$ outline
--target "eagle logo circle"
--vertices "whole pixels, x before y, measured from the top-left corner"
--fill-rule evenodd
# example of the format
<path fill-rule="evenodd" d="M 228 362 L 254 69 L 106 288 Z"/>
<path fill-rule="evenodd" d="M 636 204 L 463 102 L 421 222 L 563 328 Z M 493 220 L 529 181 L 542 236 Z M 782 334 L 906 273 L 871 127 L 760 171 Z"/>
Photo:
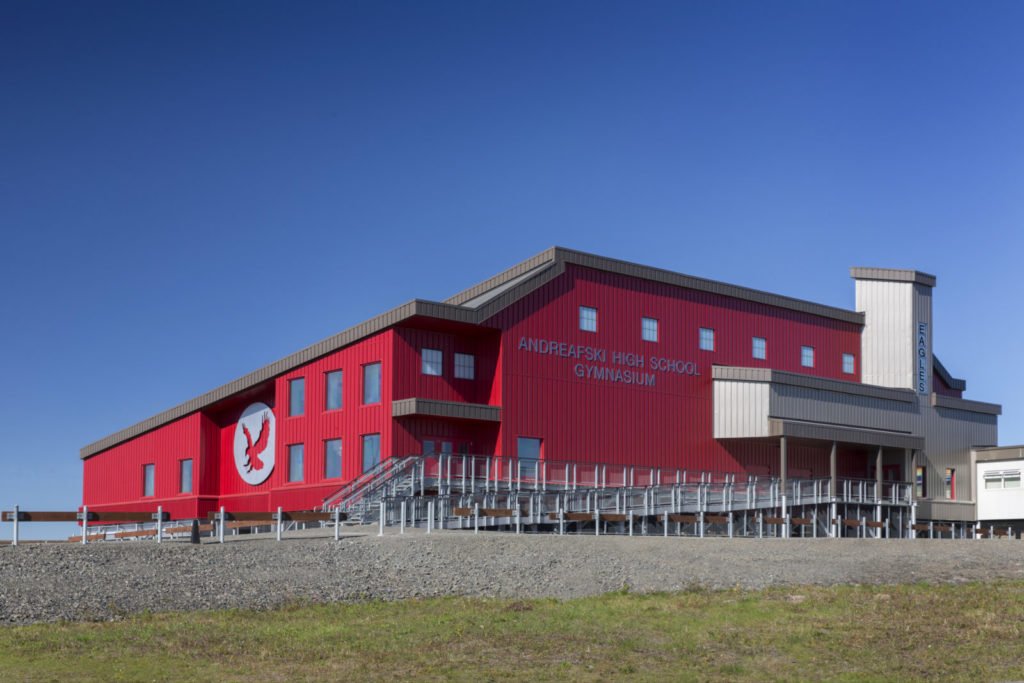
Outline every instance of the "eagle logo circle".
<path fill-rule="evenodd" d="M 275 464 L 275 417 L 271 408 L 261 401 L 250 405 L 244 410 L 236 426 L 233 451 L 236 468 L 242 479 L 247 483 L 254 486 L 263 483 L 272 472 Z"/>

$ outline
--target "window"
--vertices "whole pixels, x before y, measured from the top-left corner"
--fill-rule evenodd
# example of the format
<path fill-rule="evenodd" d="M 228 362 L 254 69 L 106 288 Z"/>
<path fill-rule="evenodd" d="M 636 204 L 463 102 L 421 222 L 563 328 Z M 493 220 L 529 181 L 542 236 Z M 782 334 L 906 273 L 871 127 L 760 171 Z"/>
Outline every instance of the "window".
<path fill-rule="evenodd" d="M 842 367 L 843 373 L 848 374 L 854 374 L 855 370 L 855 363 L 853 354 L 848 354 L 844 353 L 842 356 Z"/>
<path fill-rule="evenodd" d="M 658 321 L 657 319 L 642 317 L 641 334 L 643 341 L 657 342 L 659 338 Z"/>
<path fill-rule="evenodd" d="M 984 473 L 984 487 L 986 490 L 997 489 L 1017 489 L 1021 488 L 1021 470 L 1005 470 L 1003 471 L 988 471 Z"/>
<path fill-rule="evenodd" d="M 699 346 L 700 350 L 709 351 L 714 351 L 715 347 L 715 337 L 714 330 L 709 328 L 705 328 L 701 327 L 699 333 Z"/>
<path fill-rule="evenodd" d="M 342 439 L 331 439 L 325 441 L 325 465 L 324 474 L 325 478 L 340 478 L 342 475 Z"/>
<path fill-rule="evenodd" d="M 814 368 L 814 348 L 809 346 L 801 346 L 801 365 L 805 367 Z"/>
<path fill-rule="evenodd" d="M 288 446 L 288 482 L 301 482 L 304 478 L 304 444 L 295 444 Z"/>
<path fill-rule="evenodd" d="M 915 472 L 915 497 L 922 498 L 927 497 L 927 486 L 926 467 L 922 466 L 917 466 Z"/>
<path fill-rule="evenodd" d="M 193 459 L 184 459 L 180 461 L 180 482 L 179 489 L 180 493 L 192 493 L 193 467 Z"/>
<path fill-rule="evenodd" d="M 154 496 L 155 475 L 155 464 L 145 464 L 143 467 L 143 497 L 150 497 Z"/>
<path fill-rule="evenodd" d="M 766 339 L 759 337 L 752 337 L 752 355 L 753 359 L 766 360 Z"/>
<path fill-rule="evenodd" d="M 381 364 L 378 362 L 369 364 L 363 366 L 363 405 L 381 403 Z"/>
<path fill-rule="evenodd" d="M 424 440 L 422 443 L 422 454 L 427 456 L 435 454 L 435 442 L 432 440 Z"/>
<path fill-rule="evenodd" d="M 335 410 L 343 408 L 343 372 L 340 370 L 326 373 L 326 391 L 325 404 L 326 410 Z"/>
<path fill-rule="evenodd" d="M 381 457 L 380 448 L 380 434 L 368 434 L 362 436 L 362 454 L 363 472 L 367 472 L 377 466 L 380 462 Z"/>
<path fill-rule="evenodd" d="M 289 416 L 299 416 L 304 414 L 305 386 L 305 382 L 304 378 L 297 378 L 289 381 Z"/>
<path fill-rule="evenodd" d="M 470 354 L 454 353 L 454 374 L 455 378 L 471 380 L 475 378 L 475 356 Z"/>
<path fill-rule="evenodd" d="M 541 455 L 541 450 L 542 440 L 538 438 L 522 437 L 518 437 L 517 442 L 517 452 L 519 460 L 539 460 Z"/>
<path fill-rule="evenodd" d="M 946 468 L 943 481 L 944 483 L 944 488 L 945 498 L 952 500 L 955 500 L 955 468 Z"/>
<path fill-rule="evenodd" d="M 579 328 L 584 331 L 595 332 L 597 331 L 597 309 L 592 307 L 580 306 L 579 309 Z"/>
<path fill-rule="evenodd" d="M 423 348 L 421 355 L 422 360 L 421 369 L 423 375 L 440 376 L 443 374 L 443 355 L 441 350 Z"/>

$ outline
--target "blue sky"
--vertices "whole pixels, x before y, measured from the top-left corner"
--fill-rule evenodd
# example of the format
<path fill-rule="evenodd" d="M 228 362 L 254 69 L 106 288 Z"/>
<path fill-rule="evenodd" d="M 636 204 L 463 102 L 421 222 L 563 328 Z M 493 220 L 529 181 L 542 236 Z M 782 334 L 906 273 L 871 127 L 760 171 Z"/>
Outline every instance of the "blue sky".
<path fill-rule="evenodd" d="M 1020 262 L 1024 238 L 1024 43 L 1019 39 L 1024 9 L 1019 3 L 624 2 L 0 3 L 0 322 L 1 507 L 69 508 L 81 500 L 79 447 L 414 297 L 440 299 L 554 243 L 852 309 L 851 264 L 915 268 L 937 274 L 935 350 L 950 371 L 968 380 L 967 397 L 1002 403 L 1001 442 L 1024 443 Z"/>

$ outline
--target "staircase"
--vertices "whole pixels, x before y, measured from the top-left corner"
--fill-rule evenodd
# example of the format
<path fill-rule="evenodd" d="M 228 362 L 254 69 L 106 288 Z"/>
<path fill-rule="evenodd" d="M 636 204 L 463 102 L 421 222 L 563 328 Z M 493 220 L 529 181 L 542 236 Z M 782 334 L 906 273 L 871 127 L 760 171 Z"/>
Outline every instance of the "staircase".
<path fill-rule="evenodd" d="M 356 523 L 366 523 L 382 496 L 395 497 L 414 495 L 416 487 L 416 476 L 424 456 L 389 457 L 355 479 L 335 493 L 323 500 L 322 509 L 326 511 L 338 509 L 348 514 L 348 521 Z"/>

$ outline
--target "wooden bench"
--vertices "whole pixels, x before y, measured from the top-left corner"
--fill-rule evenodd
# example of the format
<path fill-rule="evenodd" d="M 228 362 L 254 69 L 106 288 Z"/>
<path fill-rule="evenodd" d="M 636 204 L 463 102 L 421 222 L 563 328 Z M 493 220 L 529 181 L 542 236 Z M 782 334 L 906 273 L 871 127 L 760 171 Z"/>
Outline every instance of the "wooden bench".
<path fill-rule="evenodd" d="M 87 537 L 87 541 L 90 542 L 105 540 L 107 534 L 101 533 L 95 534 L 89 534 Z M 81 542 L 82 538 L 81 534 L 77 534 L 79 535 L 69 536 L 67 540 L 69 542 Z"/>
<path fill-rule="evenodd" d="M 926 532 L 931 530 L 931 527 L 927 524 L 915 524 L 910 528 L 914 531 L 924 531 Z"/>
<path fill-rule="evenodd" d="M 676 513 L 668 515 L 669 522 L 680 524 L 695 524 L 699 523 L 700 519 L 698 515 L 688 514 L 678 514 Z"/>
<path fill-rule="evenodd" d="M 763 517 L 763 523 L 771 525 L 782 525 L 786 524 L 787 520 L 782 517 Z"/>
<path fill-rule="evenodd" d="M 884 529 L 886 526 L 886 522 L 872 521 L 868 521 L 865 523 L 868 528 L 880 529 Z"/>
<path fill-rule="evenodd" d="M 116 539 L 118 539 L 152 537 L 156 536 L 156 529 L 143 529 L 145 530 L 123 531 L 115 532 L 112 536 Z"/>
<path fill-rule="evenodd" d="M 791 519 L 791 523 L 796 526 L 811 526 L 815 523 L 812 518 L 803 518 L 795 517 Z"/>
<path fill-rule="evenodd" d="M 951 533 L 953 530 L 951 526 L 947 525 L 934 525 L 933 528 L 935 533 Z"/>
<path fill-rule="evenodd" d="M 190 533 L 192 528 L 191 525 L 183 525 L 181 526 L 165 527 L 163 530 L 165 534 Z M 200 533 L 207 532 L 212 532 L 215 527 L 211 524 L 199 524 L 198 529 Z"/>
<path fill-rule="evenodd" d="M 861 528 L 861 520 L 857 519 L 852 519 L 846 518 L 848 519 L 843 519 L 843 526 L 847 528 Z"/>

